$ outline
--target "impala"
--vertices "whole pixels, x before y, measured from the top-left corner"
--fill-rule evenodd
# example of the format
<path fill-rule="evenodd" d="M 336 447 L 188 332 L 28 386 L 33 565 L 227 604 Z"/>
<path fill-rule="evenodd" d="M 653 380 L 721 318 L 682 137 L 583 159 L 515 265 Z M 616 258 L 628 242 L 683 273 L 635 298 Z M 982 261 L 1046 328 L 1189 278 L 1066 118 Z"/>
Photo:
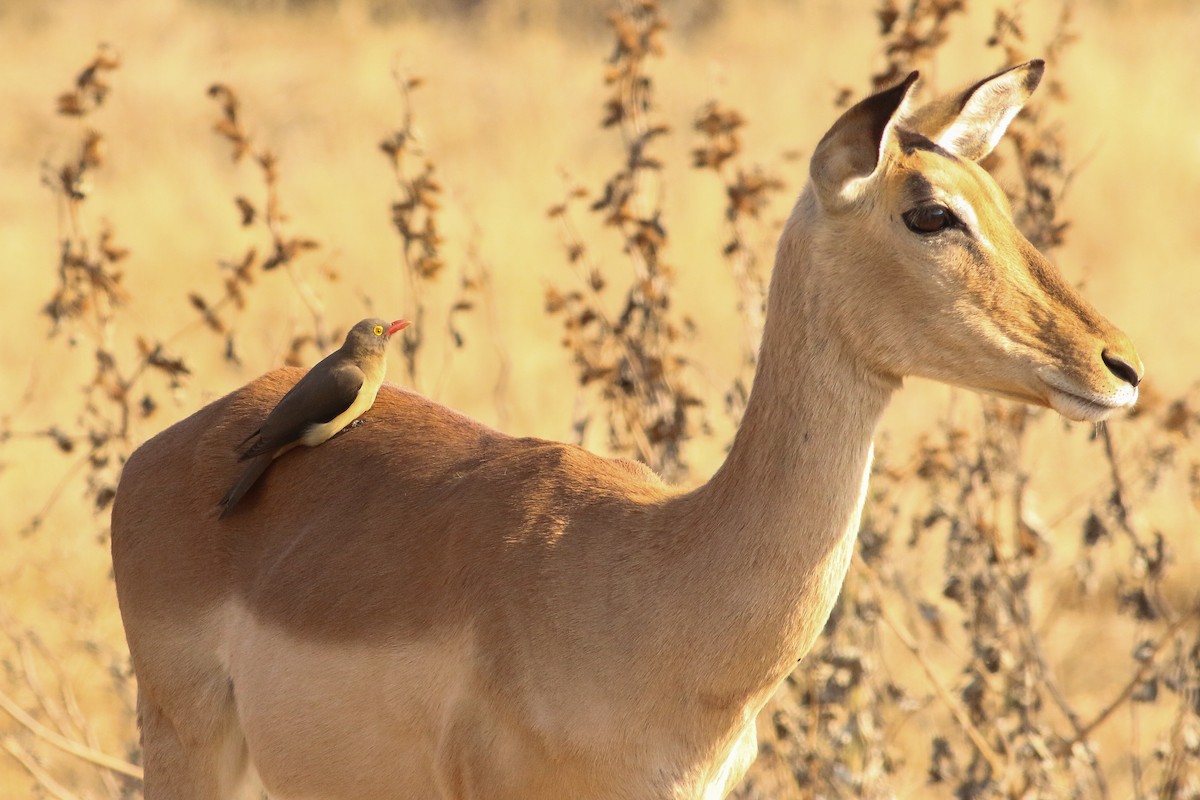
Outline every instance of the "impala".
<path fill-rule="evenodd" d="M 916 74 L 844 112 L 814 150 L 809 178 L 780 239 L 753 393 L 727 460 L 707 483 L 689 492 L 671 488 L 638 463 L 602 458 L 572 445 L 505 435 L 404 389 L 383 386 L 362 430 L 281 458 L 235 516 L 219 522 L 217 503 L 238 471 L 236 447 L 303 374 L 294 368 L 272 372 L 195 413 L 142 445 L 126 465 L 113 511 L 112 551 L 118 596 L 137 680 L 148 800 L 229 798 L 254 773 L 273 798 L 438 798 L 502 800 L 725 797 L 756 756 L 755 715 L 817 638 L 841 589 L 856 538 L 877 422 L 904 377 L 912 374 L 1052 408 L 1071 419 L 1095 422 L 1134 404 L 1143 367 L 1127 337 L 1092 309 L 1016 229 L 1003 191 L 976 162 L 989 152 L 1040 81 L 1044 64 L 1033 60 L 921 107 L 911 99 Z"/>

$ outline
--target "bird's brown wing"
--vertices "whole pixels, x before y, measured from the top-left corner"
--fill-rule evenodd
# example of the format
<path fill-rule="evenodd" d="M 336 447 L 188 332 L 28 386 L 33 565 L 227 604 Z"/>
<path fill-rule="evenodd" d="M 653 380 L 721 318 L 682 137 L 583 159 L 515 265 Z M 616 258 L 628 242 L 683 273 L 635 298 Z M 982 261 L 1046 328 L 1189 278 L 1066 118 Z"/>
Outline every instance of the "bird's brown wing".
<path fill-rule="evenodd" d="M 275 451 L 298 440 L 310 425 L 328 422 L 346 410 L 354 402 L 365 379 L 364 373 L 357 365 L 345 358 L 334 358 L 342 353 L 335 353 L 316 365 L 282 398 L 263 423 L 258 432 L 259 438 L 241 455 L 240 460 L 247 460 L 263 453 Z"/>

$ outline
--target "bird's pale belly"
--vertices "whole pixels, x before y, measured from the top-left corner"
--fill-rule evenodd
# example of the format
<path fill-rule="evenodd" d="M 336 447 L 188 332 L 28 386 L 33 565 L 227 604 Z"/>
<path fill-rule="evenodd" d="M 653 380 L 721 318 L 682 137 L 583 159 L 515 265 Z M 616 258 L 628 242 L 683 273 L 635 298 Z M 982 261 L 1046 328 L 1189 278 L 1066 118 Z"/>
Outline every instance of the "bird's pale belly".
<path fill-rule="evenodd" d="M 300 442 L 308 447 L 316 446 L 328 440 L 366 412 L 373 405 L 382 382 L 383 369 L 366 373 L 366 379 L 355 400 L 346 410 L 328 422 L 310 425 L 300 437 Z"/>

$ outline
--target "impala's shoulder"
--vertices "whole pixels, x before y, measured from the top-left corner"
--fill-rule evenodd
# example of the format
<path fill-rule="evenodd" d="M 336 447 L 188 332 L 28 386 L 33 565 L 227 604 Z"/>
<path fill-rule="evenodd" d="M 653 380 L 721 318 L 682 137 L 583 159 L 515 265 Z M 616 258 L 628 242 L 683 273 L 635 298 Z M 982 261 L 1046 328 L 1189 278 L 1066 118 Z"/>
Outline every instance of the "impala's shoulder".
<path fill-rule="evenodd" d="M 373 406 L 364 416 L 381 445 L 408 452 L 414 449 L 423 450 L 427 456 L 439 452 L 447 456 L 453 454 L 478 456 L 481 451 L 487 451 L 513 438 L 465 414 L 428 398 L 413 390 L 385 382 L 380 389 Z"/>
<path fill-rule="evenodd" d="M 439 437 L 442 445 L 458 440 L 468 445 L 488 473 L 509 478 L 515 475 L 557 484 L 616 489 L 641 485 L 664 488 L 662 479 L 647 466 L 633 460 L 604 458 L 576 445 L 533 437 L 512 437 L 403 387 L 383 384 L 371 413 L 385 421 L 387 429 L 403 437 L 408 445 L 427 437 Z"/>
<path fill-rule="evenodd" d="M 574 496 L 578 498 L 623 498 L 636 501 L 652 501 L 660 499 L 670 489 L 655 472 L 644 464 L 623 458 L 613 459 L 600 456 L 576 445 L 533 438 L 512 439 L 512 445 L 501 459 L 527 473 L 531 481 L 553 491 L 560 496 Z"/>

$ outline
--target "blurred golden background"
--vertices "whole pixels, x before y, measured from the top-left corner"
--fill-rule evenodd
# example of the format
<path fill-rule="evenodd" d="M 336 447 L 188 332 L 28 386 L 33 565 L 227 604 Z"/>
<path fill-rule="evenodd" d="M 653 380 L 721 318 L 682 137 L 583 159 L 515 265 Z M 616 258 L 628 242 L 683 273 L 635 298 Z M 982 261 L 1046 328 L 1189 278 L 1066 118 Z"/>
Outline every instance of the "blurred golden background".
<path fill-rule="evenodd" d="M 87 481 L 86 446 L 62 453 L 47 429 L 79 430 L 82 387 L 92 380 L 98 336 L 126 359 L 138 334 L 184 356 L 193 374 L 168 392 L 158 383 L 154 413 L 131 421 L 131 446 L 285 359 L 296 337 L 312 328 L 312 291 L 332 332 L 364 316 L 410 316 L 415 301 L 391 215 L 398 181 L 378 143 L 403 124 L 405 106 L 396 76 L 421 76 L 410 103 L 424 156 L 437 165 L 441 273 L 421 291 L 430 316 L 415 386 L 436 399 L 513 434 L 570 440 L 581 403 L 586 404 L 559 319 L 545 312 L 546 290 L 576 288 L 559 224 L 546 213 L 576 184 L 597 192 L 624 157 L 621 139 L 602 127 L 604 59 L 611 49 L 606 3 L 557 0 L 326 0 L 8 1 L 0 10 L 6 45 L 0 52 L 6 124 L 0 127 L 0 255 L 5 281 L 0 318 L 0 498 L 0 691 L 42 724 L 94 750 L 136 761 L 137 740 L 124 642 L 109 573 L 106 511 Z M 1194 78 L 1200 74 L 1200 5 L 1183 0 L 1076 2 L 1068 28 L 1078 37 L 1049 68 L 1066 90 L 1052 117 L 1070 151 L 1060 216 L 1071 224 L 1054 258 L 1094 305 L 1132 336 L 1147 366 L 1145 414 L 1168 413 L 1198 381 L 1200 253 L 1200 113 Z M 713 98 L 745 117 L 742 157 L 783 181 L 749 235 L 753 250 L 769 266 L 774 238 L 805 178 L 808 154 L 837 114 L 838 94 L 864 95 L 883 60 L 874 0 L 666 1 L 665 54 L 651 63 L 658 118 L 672 131 L 656 142 L 676 311 L 695 322 L 695 335 L 681 346 L 696 367 L 695 390 L 713 411 L 710 431 L 687 443 L 690 483 L 705 479 L 718 464 L 734 424 L 717 411 L 742 357 L 735 285 L 721 251 L 727 237 L 722 182 L 692 167 L 696 114 Z M 1145 681 L 1130 653 L 1168 621 L 1119 616 L 1125 554 L 1114 549 L 1082 576 L 1077 541 L 1094 499 L 1103 508 L 1110 472 L 1086 429 L 1044 415 L 1031 422 L 1033 446 L 1023 463 L 1039 515 L 1054 533 L 1037 563 L 1045 582 L 1034 610 L 1048 661 L 1085 720 Z M 206 93 L 215 82 L 235 89 L 245 131 L 277 157 L 277 189 L 287 231 L 320 243 L 284 271 L 259 275 L 242 311 L 228 317 L 242 363 L 226 360 L 222 338 L 205 329 L 188 294 L 219 298 L 229 262 L 269 242 L 260 226 L 242 227 L 236 195 L 263 207 L 265 186 L 255 165 L 231 160 L 229 143 L 212 131 L 221 109 Z M 1197 507 L 1189 497 L 1190 424 L 1165 418 L 1171 464 L 1151 476 L 1140 430 L 1120 420 L 1109 426 L 1130 480 L 1145 475 L 1136 528 L 1163 533 L 1171 564 L 1158 585 L 1183 620 L 1195 604 Z M 140 795 L 137 787 L 63 751 L 8 715 L 0 715 L 0 797 Z M 127 300 L 104 331 L 87 316 L 67 318 L 57 338 L 43 309 L 57 289 L 62 241 L 78 234 L 94 243 L 105 225 L 126 255 L 117 265 Z M 1156 779 L 1155 747 L 1185 730 L 1174 707 L 1128 705 L 1094 730 L 1113 797 L 1137 796 Z M 889 411 L 882 435 L 891 465 L 920 457 L 922 433 L 947 420 L 977 433 L 980 401 L 970 394 L 913 381 Z M 948 22 L 950 36 L 920 68 L 936 88 L 948 90 L 1001 67 L 1005 54 L 985 45 L 1002 2 L 971 2 Z M 911 717 L 955 728 L 937 708 L 891 717 L 885 736 L 896 754 L 888 775 L 859 796 L 950 797 L 948 784 L 929 784 L 930 732 Z M 56 113 L 56 102 L 103 42 L 119 60 L 103 105 L 82 119 Z M 90 171 L 78 222 L 53 185 L 90 127 L 103 133 L 103 163 Z M 628 265 L 597 217 L 582 213 L 575 220 L 609 281 L 628 284 Z M 1047 2 L 1020 6 L 1028 57 L 1053 35 L 1062 6 Z M 944 579 L 936 551 L 907 552 L 910 585 L 936 592 Z M 464 342 L 457 348 L 447 332 L 447 311 L 462 293 L 461 279 L 483 273 L 491 280 L 454 322 Z M 914 694 L 933 695 L 905 650 L 885 642 L 879 651 Z M 954 688 L 962 677 L 953 653 L 924 635 L 939 679 Z M 745 797 L 841 797 L 798 779 Z M 1200 796 L 1200 787 L 1182 780 L 1155 797 Z M 391 357 L 390 380 L 411 383 L 398 351 Z M 921 491 L 897 489 L 900 505 L 922 507 Z M 1042 788 L 1033 793 L 968 796 L 1092 796 Z M 320 349 L 303 343 L 298 356 L 312 364 Z M 592 432 L 585 443 L 604 450 L 607 440 Z"/>

